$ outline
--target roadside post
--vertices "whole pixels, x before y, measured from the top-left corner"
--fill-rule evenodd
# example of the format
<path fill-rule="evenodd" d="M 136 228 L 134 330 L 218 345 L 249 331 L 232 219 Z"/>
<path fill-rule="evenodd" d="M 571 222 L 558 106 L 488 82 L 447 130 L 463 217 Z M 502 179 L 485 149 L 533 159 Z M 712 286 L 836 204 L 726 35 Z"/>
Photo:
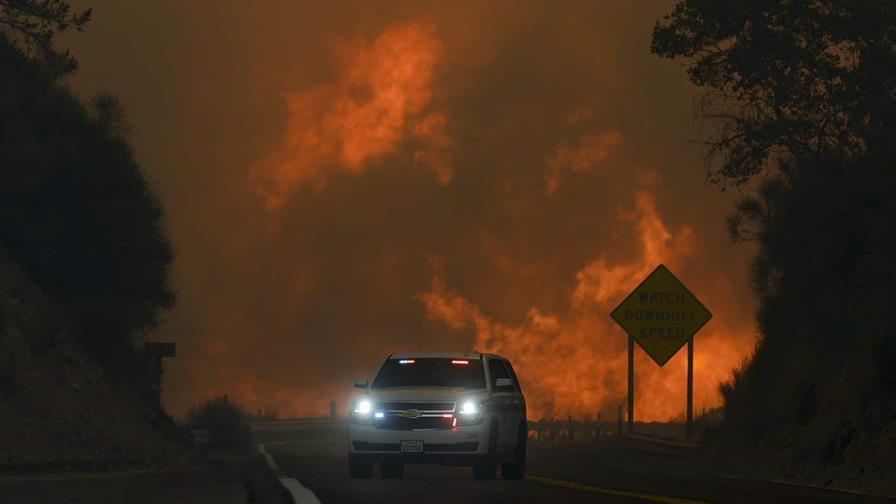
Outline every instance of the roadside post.
<path fill-rule="evenodd" d="M 686 438 L 689 442 L 692 438 L 693 422 L 693 356 L 694 347 L 693 336 L 688 340 L 687 357 L 688 362 L 687 367 L 687 406 L 686 429 Z"/>
<path fill-rule="evenodd" d="M 622 404 L 618 405 L 617 414 L 618 420 L 617 433 L 618 437 L 623 435 L 623 409 Z"/>
<path fill-rule="evenodd" d="M 161 382 L 162 378 L 162 358 L 166 357 L 171 358 L 175 357 L 176 353 L 176 344 L 172 342 L 144 342 L 144 351 L 145 355 L 148 360 L 148 367 L 152 382 L 151 386 L 155 395 L 156 406 L 161 410 L 162 406 L 161 396 L 162 388 Z"/>
<path fill-rule="evenodd" d="M 709 311 L 665 266 L 661 264 L 651 273 L 611 312 L 611 318 L 628 333 L 628 433 L 633 433 L 634 423 L 634 345 L 635 341 L 662 368 L 687 342 L 688 348 L 686 434 L 688 441 L 692 436 L 693 410 L 693 363 L 694 335 L 713 317 Z"/>
<path fill-rule="evenodd" d="M 628 426 L 628 433 L 631 434 L 634 432 L 634 338 L 629 334 L 628 341 L 628 394 L 627 398 L 628 402 L 628 414 L 627 418 Z"/>

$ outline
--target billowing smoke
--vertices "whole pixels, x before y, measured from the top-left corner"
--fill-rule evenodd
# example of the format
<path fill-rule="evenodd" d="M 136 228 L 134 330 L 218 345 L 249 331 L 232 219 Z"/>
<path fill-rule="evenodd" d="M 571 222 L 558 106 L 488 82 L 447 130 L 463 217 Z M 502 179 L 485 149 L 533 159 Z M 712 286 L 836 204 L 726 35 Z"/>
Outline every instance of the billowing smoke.
<path fill-rule="evenodd" d="M 433 76 L 442 57 L 441 43 L 435 36 L 433 26 L 421 23 L 412 23 L 388 28 L 371 41 L 343 42 L 335 48 L 340 63 L 336 82 L 287 95 L 289 121 L 282 145 L 252 168 L 250 179 L 270 211 L 284 206 L 286 200 L 304 186 L 313 185 L 319 192 L 325 188 L 328 172 L 339 170 L 349 173 L 359 173 L 372 163 L 394 154 L 411 140 L 415 143 L 414 160 L 435 172 L 440 183 L 448 184 L 454 173 L 445 158 L 451 140 L 447 137 L 445 115 L 431 107 Z"/>
<path fill-rule="evenodd" d="M 571 147 L 566 144 L 561 145 L 547 162 L 548 170 L 546 177 L 546 184 L 545 191 L 549 194 L 554 194 L 559 188 L 561 171 L 569 171 L 575 173 L 586 173 L 591 171 L 593 167 L 607 158 L 614 147 L 621 142 L 622 138 L 618 132 L 584 135 L 575 147 Z"/>
<path fill-rule="evenodd" d="M 176 415 L 207 396 L 226 393 L 250 410 L 263 409 L 285 416 L 327 414 L 332 399 L 344 410 L 353 377 L 369 376 L 389 352 L 419 349 L 496 351 L 513 359 L 528 393 L 532 417 L 608 414 L 625 396 L 626 335 L 609 319 L 609 311 L 660 262 L 666 263 L 715 314 L 696 339 L 695 400 L 698 410 L 719 404 L 717 387 L 752 349 L 754 334 L 745 260 L 751 251 L 730 246 L 723 224 L 734 198 L 704 183 L 701 150 L 689 120 L 694 93 L 678 65 L 649 55 L 650 30 L 670 5 L 639 2 L 433 2 L 237 3 L 93 1 L 95 22 L 70 44 L 81 65 L 73 84 L 80 92 L 113 91 L 128 107 L 137 156 L 162 195 L 177 256 L 174 274 L 179 303 L 155 338 L 178 342 L 178 356 L 167 364 L 165 402 Z M 643 420 L 680 417 L 684 409 L 685 359 L 680 354 L 660 369 L 638 349 L 636 415 Z"/>

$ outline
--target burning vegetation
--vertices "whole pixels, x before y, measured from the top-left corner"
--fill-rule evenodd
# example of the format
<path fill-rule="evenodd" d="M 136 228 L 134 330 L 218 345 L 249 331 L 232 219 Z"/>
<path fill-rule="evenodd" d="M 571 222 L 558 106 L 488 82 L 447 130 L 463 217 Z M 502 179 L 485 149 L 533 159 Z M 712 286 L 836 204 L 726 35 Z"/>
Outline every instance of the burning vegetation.
<path fill-rule="evenodd" d="M 447 324 L 457 331 L 475 329 L 477 350 L 505 355 L 514 362 L 529 399 L 529 413 L 533 418 L 574 416 L 594 418 L 598 413 L 607 419 L 626 398 L 627 337 L 609 318 L 608 313 L 659 263 L 682 265 L 695 258 L 695 230 L 685 226 L 672 233 L 658 215 L 653 197 L 649 193 L 641 192 L 636 194 L 636 209 L 628 218 L 632 220 L 639 237 L 640 253 L 629 262 L 611 263 L 602 256 L 577 271 L 575 287 L 568 295 L 570 307 L 565 317 L 543 312 L 536 307 L 529 308 L 523 324 L 511 325 L 494 320 L 462 295 L 448 288 L 441 277 L 435 277 L 430 290 L 421 296 L 429 317 Z M 647 421 L 663 421 L 681 417 L 684 411 L 686 363 L 683 358 L 673 358 L 665 368 L 659 368 L 639 351 L 636 368 L 636 418 Z M 719 406 L 718 384 L 730 377 L 731 369 L 747 357 L 746 349 L 735 344 L 727 333 L 731 328 L 711 325 L 696 338 L 695 363 L 700 393 L 696 408 L 705 410 Z"/>

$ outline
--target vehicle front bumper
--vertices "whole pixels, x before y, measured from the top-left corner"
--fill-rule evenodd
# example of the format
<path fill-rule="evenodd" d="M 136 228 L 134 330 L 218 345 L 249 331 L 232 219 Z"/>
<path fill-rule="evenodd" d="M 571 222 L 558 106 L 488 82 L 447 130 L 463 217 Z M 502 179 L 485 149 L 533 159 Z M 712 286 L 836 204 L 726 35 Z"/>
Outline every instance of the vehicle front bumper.
<path fill-rule="evenodd" d="M 357 458 L 368 458 L 374 461 L 393 460 L 408 463 L 437 463 L 453 465 L 469 465 L 488 456 L 489 436 L 488 422 L 482 424 L 456 427 L 449 429 L 414 430 L 393 430 L 381 429 L 368 425 L 350 423 L 348 429 L 348 448 L 351 455 Z M 418 440 L 423 442 L 423 453 L 408 454 L 399 452 L 402 440 Z"/>

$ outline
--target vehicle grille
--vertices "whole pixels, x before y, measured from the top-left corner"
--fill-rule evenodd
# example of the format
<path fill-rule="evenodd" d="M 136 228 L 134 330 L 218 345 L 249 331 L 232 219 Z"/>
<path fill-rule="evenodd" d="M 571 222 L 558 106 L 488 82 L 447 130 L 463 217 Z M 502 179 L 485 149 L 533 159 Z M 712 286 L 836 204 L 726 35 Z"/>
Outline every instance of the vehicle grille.
<path fill-rule="evenodd" d="M 400 443 L 377 443 L 362 441 L 353 441 L 352 444 L 354 449 L 358 451 L 381 451 L 398 452 L 400 448 Z"/>
<path fill-rule="evenodd" d="M 384 418 L 374 418 L 373 425 L 377 428 L 387 430 L 416 430 L 449 429 L 454 426 L 454 414 L 455 403 L 451 402 L 386 402 L 377 405 L 376 411 L 384 414 Z"/>
<path fill-rule="evenodd" d="M 387 415 L 387 416 L 381 419 L 375 419 L 374 426 L 381 429 L 390 430 L 410 430 L 433 429 L 451 429 L 453 422 L 453 418 L 446 418 L 438 416 L 434 417 L 423 417 L 411 418 L 395 415 Z"/>
<path fill-rule="evenodd" d="M 454 411 L 455 402 L 384 402 L 378 404 L 378 410 L 383 411 L 404 411 L 412 409 L 417 409 L 421 411 L 428 412 L 450 413 Z"/>
<path fill-rule="evenodd" d="M 464 442 L 460 443 L 424 443 L 424 453 L 441 452 L 473 452 L 477 450 L 479 446 L 479 442 Z M 352 444 L 354 449 L 358 451 L 400 452 L 400 443 L 376 443 L 361 441 L 354 441 Z"/>

